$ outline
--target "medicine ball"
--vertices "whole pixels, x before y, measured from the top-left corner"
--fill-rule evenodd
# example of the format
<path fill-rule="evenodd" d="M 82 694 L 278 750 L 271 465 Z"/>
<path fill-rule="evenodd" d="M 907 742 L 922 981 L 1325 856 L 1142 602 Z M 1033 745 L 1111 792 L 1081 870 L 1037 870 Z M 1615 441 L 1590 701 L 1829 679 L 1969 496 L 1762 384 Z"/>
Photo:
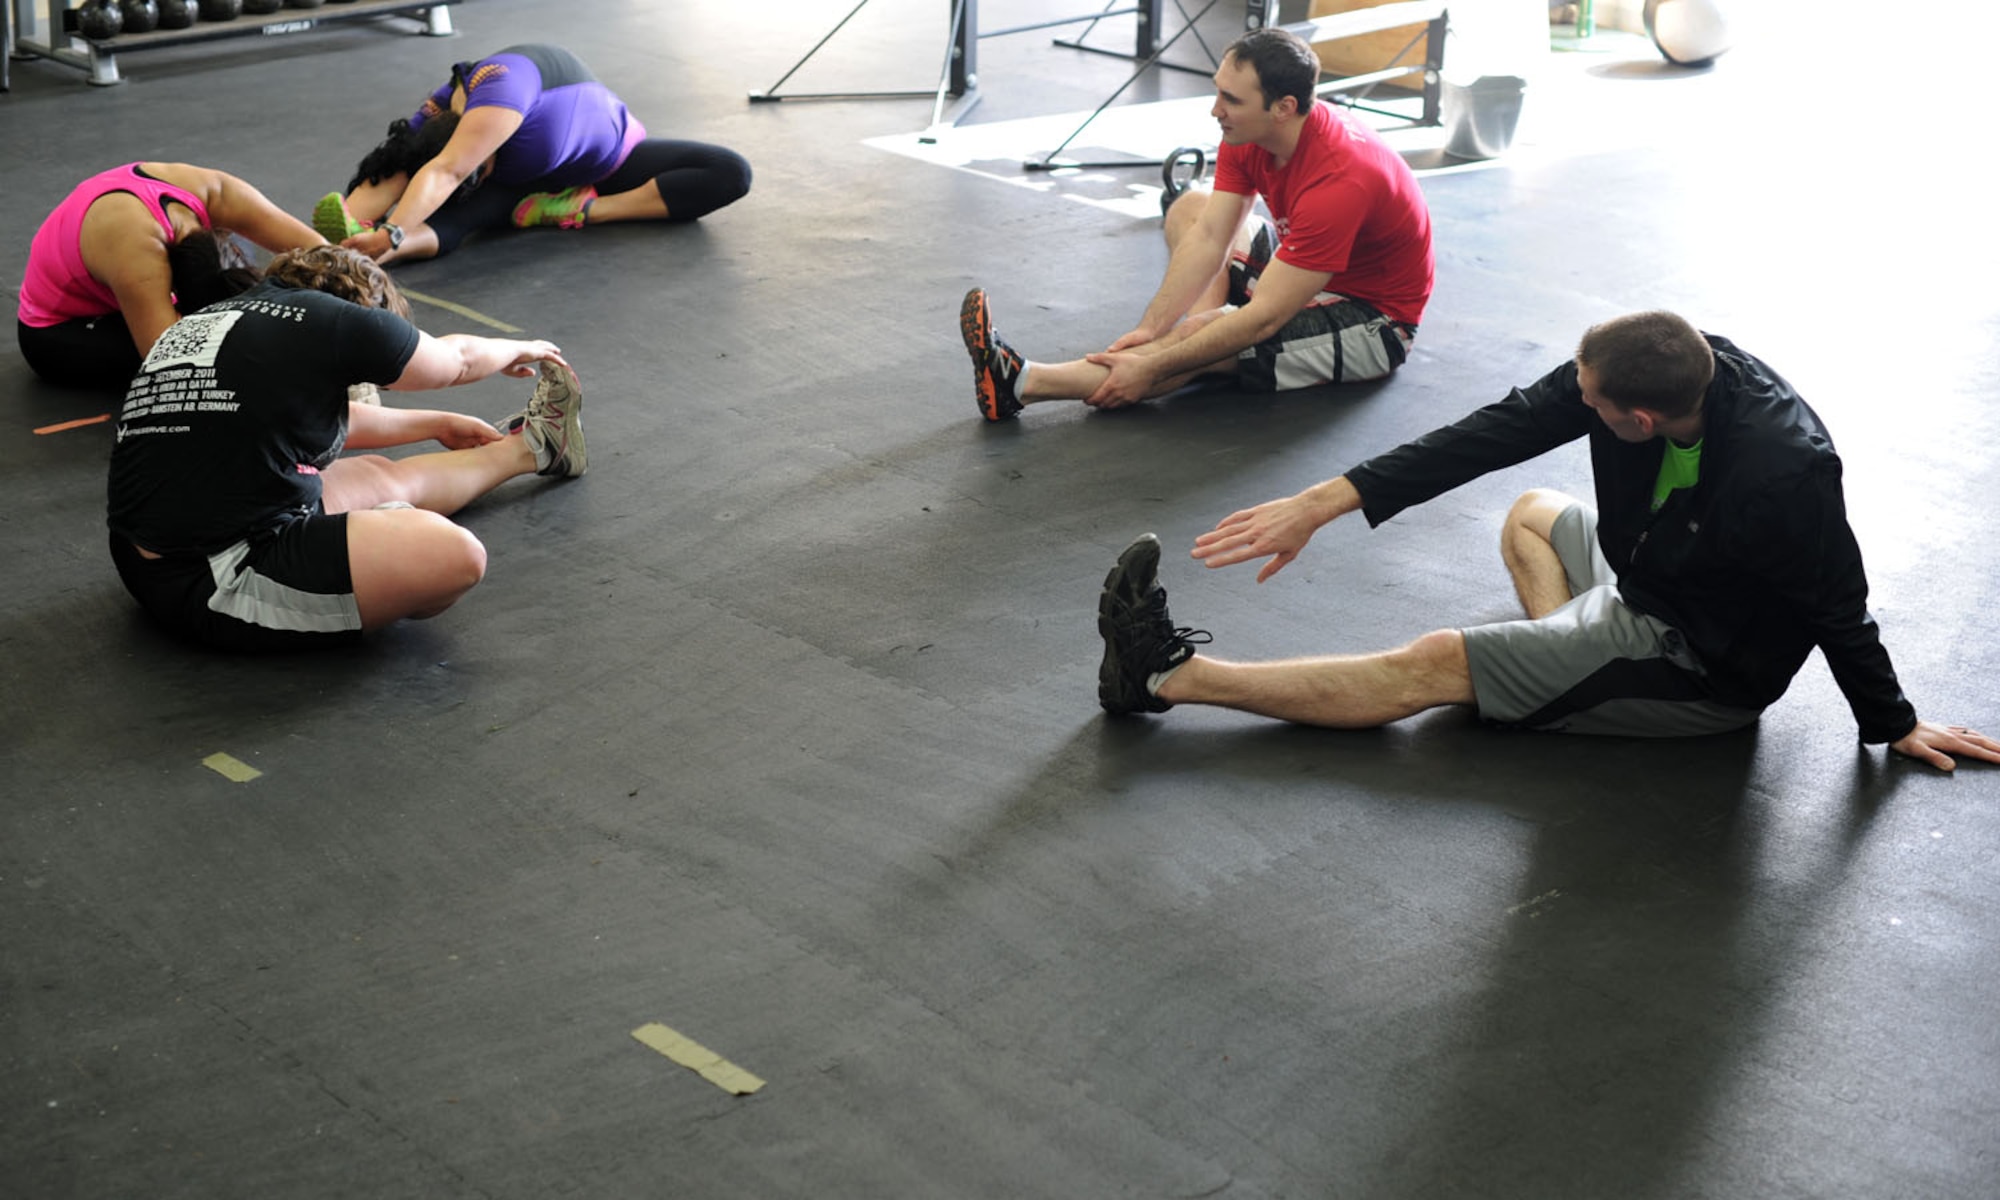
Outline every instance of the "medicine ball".
<path fill-rule="evenodd" d="M 1643 11 L 1644 27 L 1658 49 L 1669 61 L 1686 66 L 1706 66 L 1732 46 L 1722 0 L 1646 0 Z"/>
<path fill-rule="evenodd" d="M 123 30 L 123 15 L 116 0 L 88 0 L 77 12 L 78 30 L 88 39 L 103 40 L 115 37 Z"/>
<path fill-rule="evenodd" d="M 151 32 L 159 25 L 159 12 L 156 0 L 121 0 L 120 7 L 123 23 L 123 32 L 130 34 L 137 34 Z"/>

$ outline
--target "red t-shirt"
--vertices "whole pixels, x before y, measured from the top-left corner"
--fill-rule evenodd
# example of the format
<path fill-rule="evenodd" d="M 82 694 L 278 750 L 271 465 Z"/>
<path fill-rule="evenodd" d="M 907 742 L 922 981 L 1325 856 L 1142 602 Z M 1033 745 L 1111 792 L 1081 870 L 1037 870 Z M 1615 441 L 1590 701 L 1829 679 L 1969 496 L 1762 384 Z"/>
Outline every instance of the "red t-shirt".
<path fill-rule="evenodd" d="M 1297 269 L 1331 274 L 1325 290 L 1368 302 L 1393 319 L 1417 326 L 1433 287 L 1434 265 L 1428 209 L 1417 180 L 1407 164 L 1373 130 L 1326 103 L 1318 101 L 1307 118 L 1291 159 L 1279 170 L 1271 153 L 1254 145 L 1223 145 L 1219 150 L 1214 186 L 1216 191 L 1261 195 L 1273 216 L 1279 246 L 1274 257 Z"/>

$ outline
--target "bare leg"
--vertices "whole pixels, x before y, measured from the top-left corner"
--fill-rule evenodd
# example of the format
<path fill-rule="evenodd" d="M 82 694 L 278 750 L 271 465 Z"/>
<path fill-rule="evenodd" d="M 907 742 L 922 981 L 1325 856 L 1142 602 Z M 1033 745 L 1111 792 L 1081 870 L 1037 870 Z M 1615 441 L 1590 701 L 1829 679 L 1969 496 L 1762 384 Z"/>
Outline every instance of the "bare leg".
<path fill-rule="evenodd" d="M 400 199 L 409 182 L 408 174 L 400 173 L 376 183 L 363 182 L 348 194 L 345 201 L 349 215 L 357 220 L 371 222 L 380 220 Z"/>
<path fill-rule="evenodd" d="M 994 331 L 985 291 L 977 288 L 968 293 L 960 309 L 960 332 L 975 368 L 975 392 L 981 413 L 992 422 L 1017 414 L 1023 405 L 1054 400 L 1086 400 L 1095 394 L 1113 371 L 1083 358 L 1054 362 L 1027 360 Z M 1193 311 L 1165 333 L 1144 344 L 1126 347 L 1123 352 L 1134 356 L 1151 355 L 1183 342 L 1226 314 L 1228 276 L 1226 264 L 1205 287 Z M 1195 228 L 1210 197 L 1206 192 L 1180 196 L 1167 214 L 1166 235 L 1171 255 Z M 1235 373 L 1238 357 L 1232 352 L 1151 383 L 1144 399 L 1169 394 L 1205 374 Z"/>
<path fill-rule="evenodd" d="M 1538 620 L 1572 599 L 1568 576 L 1551 542 L 1553 521 L 1577 500 L 1553 489 L 1534 489 L 1519 497 L 1506 516 L 1501 539 L 1501 553 L 1527 616 Z"/>
<path fill-rule="evenodd" d="M 589 208 L 588 224 L 643 220 L 659 220 L 668 218 L 671 214 L 655 183 L 650 180 L 627 191 L 609 195 L 599 195 Z"/>
<path fill-rule="evenodd" d="M 1255 664 L 1235 664 L 1195 655 L 1163 682 L 1156 693 L 1167 702 L 1216 705 L 1303 724 L 1350 729 L 1375 727 L 1439 706 L 1475 702 L 1463 636 L 1454 629 L 1430 632 L 1400 649 L 1355 656 L 1337 656 Z"/>
<path fill-rule="evenodd" d="M 376 454 L 340 458 L 323 472 L 323 504 L 328 513 L 348 512 L 348 550 L 357 603 L 365 629 L 376 629 L 400 619 L 429 617 L 447 609 L 482 579 L 487 560 L 483 545 L 470 533 L 446 517 L 506 480 L 535 470 L 534 456 L 524 437 L 512 435 L 475 448 L 432 453 L 394 460 Z M 381 510 L 374 507 L 391 501 L 413 505 L 410 509 Z"/>
<path fill-rule="evenodd" d="M 1081 359 L 1060 363 L 1028 363 L 1029 370 L 1020 398 L 1024 404 L 1052 400 L 1078 400 L 1091 395 L 1110 373 L 1110 369 Z M 1190 336 L 1224 314 L 1218 308 L 1189 316 L 1172 330 L 1154 342 L 1133 348 L 1130 353 L 1140 355 L 1156 353 Z M 1236 358 L 1233 354 L 1201 367 L 1161 381 L 1150 395 L 1164 395 L 1178 389 L 1199 376 L 1212 373 L 1233 373 L 1236 368 Z"/>
<path fill-rule="evenodd" d="M 1028 375 L 1019 397 L 1024 404 L 1050 400 L 1075 400 L 1090 396 L 1110 373 L 1109 369 L 1079 359 L 1056 363 L 1030 362 Z M 1223 315 L 1228 298 L 1228 276 L 1226 263 L 1193 304 L 1190 315 L 1154 342 L 1132 349 L 1135 354 L 1155 353 L 1189 337 Z M 1170 254 L 1198 222 L 1210 196 L 1207 190 L 1198 189 L 1183 194 L 1168 211 L 1163 227 Z M 1162 381 L 1150 395 L 1158 396 L 1177 390 L 1201 375 L 1236 371 L 1234 354 Z"/>
<path fill-rule="evenodd" d="M 348 549 L 354 592 L 364 630 L 374 630 L 404 618 L 426 618 L 444 611 L 482 580 L 487 561 L 483 545 L 468 531 L 440 515 L 418 509 L 370 510 L 348 513 Z"/>
<path fill-rule="evenodd" d="M 449 515 L 509 479 L 536 471 L 532 450 L 523 436 L 514 435 L 471 449 L 435 452 L 394 460 L 378 455 L 356 455 L 339 459 L 323 471 L 323 504 L 328 513 L 362 511 L 388 502 L 401 502 L 436 514 Z"/>
<path fill-rule="evenodd" d="M 1177 199 L 1166 214 L 1163 230 L 1170 253 L 1177 248 L 1182 238 L 1198 223 L 1210 196 L 1210 192 L 1205 186 L 1190 190 Z M 1223 267 L 1199 296 L 1191 307 L 1192 312 L 1199 313 L 1220 308 L 1228 302 L 1228 265 L 1226 261 Z"/>

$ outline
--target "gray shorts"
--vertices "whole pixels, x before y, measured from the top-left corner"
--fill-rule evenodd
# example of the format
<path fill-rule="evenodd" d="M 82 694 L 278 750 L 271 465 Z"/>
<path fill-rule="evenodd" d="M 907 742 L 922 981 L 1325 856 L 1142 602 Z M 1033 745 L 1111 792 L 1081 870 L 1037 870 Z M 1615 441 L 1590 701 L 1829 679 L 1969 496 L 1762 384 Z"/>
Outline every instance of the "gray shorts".
<path fill-rule="evenodd" d="M 1322 291 L 1271 337 L 1238 352 L 1238 376 L 1249 390 L 1282 391 L 1331 383 L 1368 381 L 1385 377 L 1406 360 L 1416 328 L 1390 319 L 1367 301 Z M 1266 218 L 1254 215 L 1241 227 L 1231 251 L 1228 303 L 1236 308 L 1248 303 L 1261 273 L 1268 266 L 1277 245 L 1274 229 Z"/>
<path fill-rule="evenodd" d="M 1567 575 L 1573 599 L 1544 617 L 1462 629 L 1476 701 L 1482 719 L 1541 730 L 1632 736 L 1691 736 L 1735 730 L 1756 721 L 1761 710 L 1725 705 L 1710 699 L 1705 670 L 1679 631 L 1664 622 L 1629 608 L 1617 593 L 1616 576 L 1597 545 L 1595 511 L 1576 503 L 1555 519 L 1551 539 Z"/>

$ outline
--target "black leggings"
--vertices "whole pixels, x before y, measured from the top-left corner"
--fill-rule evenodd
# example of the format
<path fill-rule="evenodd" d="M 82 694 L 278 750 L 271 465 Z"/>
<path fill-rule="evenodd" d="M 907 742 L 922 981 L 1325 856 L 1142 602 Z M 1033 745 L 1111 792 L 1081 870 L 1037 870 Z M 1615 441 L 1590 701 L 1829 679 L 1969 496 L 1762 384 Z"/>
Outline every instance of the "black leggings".
<path fill-rule="evenodd" d="M 67 387 L 123 392 L 128 388 L 141 360 L 123 316 L 115 312 L 96 317 L 74 319 L 52 327 L 35 327 L 17 321 L 17 335 L 22 354 L 36 374 L 51 383 Z"/>
<path fill-rule="evenodd" d="M 639 143 L 616 171 L 593 185 L 601 195 L 622 194 L 652 180 L 667 207 L 670 221 L 687 221 L 698 219 L 748 194 L 752 168 L 740 154 L 721 146 L 686 140 L 648 138 Z M 513 211 L 527 195 L 563 190 L 566 185 L 544 178 L 519 186 L 487 184 L 465 195 L 455 196 L 432 215 L 428 223 L 438 237 L 438 254 L 448 253 L 473 231 L 511 227 Z"/>

